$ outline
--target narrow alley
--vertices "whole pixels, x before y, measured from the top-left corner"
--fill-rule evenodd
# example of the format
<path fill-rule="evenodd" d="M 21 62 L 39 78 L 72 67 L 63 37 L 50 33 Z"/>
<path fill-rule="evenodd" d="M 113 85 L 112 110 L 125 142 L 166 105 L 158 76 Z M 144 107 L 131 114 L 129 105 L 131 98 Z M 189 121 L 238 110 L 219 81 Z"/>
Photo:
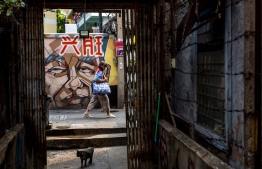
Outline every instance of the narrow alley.
<path fill-rule="evenodd" d="M 0 125 L 0 169 L 24 169 L 81 168 L 81 158 L 93 157 L 93 162 L 85 168 L 114 169 L 234 169 L 262 169 L 262 109 L 262 62 L 261 57 L 262 41 L 262 0 L 99 0 L 6 0 L 0 2 Z M 94 83 L 105 84 L 111 91 L 98 97 L 94 95 Z M 101 111 L 95 100 L 103 107 L 106 113 Z M 91 111 L 92 106 L 97 106 L 95 110 Z"/>

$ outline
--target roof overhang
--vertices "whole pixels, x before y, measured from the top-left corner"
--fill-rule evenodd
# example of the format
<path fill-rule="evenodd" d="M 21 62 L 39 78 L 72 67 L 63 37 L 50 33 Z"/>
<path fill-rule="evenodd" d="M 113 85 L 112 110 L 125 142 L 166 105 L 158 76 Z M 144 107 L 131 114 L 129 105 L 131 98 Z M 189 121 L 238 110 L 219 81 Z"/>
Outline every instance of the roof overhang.
<path fill-rule="evenodd" d="M 64 9 L 71 9 L 79 11 L 94 12 L 100 12 L 101 10 L 108 9 L 115 9 L 113 10 L 122 9 L 127 9 L 125 8 L 131 9 L 136 7 L 137 6 L 145 6 L 148 1 L 146 0 L 139 0 L 141 1 L 133 0 L 109 0 L 111 1 L 105 0 L 45 0 L 42 5 L 43 5 L 44 8 L 57 9 L 57 8 Z"/>

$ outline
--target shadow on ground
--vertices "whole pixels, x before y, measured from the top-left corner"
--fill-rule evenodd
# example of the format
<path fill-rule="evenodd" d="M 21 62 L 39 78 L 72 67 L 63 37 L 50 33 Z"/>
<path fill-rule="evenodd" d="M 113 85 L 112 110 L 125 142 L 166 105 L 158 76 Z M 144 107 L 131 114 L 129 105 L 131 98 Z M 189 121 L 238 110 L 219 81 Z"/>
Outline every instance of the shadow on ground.
<path fill-rule="evenodd" d="M 89 158 L 87 161 L 87 166 L 82 168 L 95 169 L 127 169 L 127 150 L 126 146 L 118 146 L 114 147 L 95 148 L 93 156 L 93 160 L 92 164 L 88 164 Z M 76 153 L 77 149 L 71 149 L 67 150 L 48 150 L 47 153 L 47 169 L 81 169 L 81 162 L 80 158 L 76 156 Z"/>

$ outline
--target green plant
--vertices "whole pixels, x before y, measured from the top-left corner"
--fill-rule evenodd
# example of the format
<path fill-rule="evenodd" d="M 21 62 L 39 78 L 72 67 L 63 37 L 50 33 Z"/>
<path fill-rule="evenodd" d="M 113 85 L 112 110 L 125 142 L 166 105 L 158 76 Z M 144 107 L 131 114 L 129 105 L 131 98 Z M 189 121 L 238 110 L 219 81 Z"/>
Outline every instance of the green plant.
<path fill-rule="evenodd" d="M 4 12 L 6 12 L 6 16 L 11 16 L 9 15 L 13 14 L 13 12 L 21 7 L 25 7 L 25 3 L 21 0 L 0 0 L 0 14 Z"/>
<path fill-rule="evenodd" d="M 57 33 L 65 33 L 65 24 L 66 16 L 65 15 L 61 13 L 61 9 L 57 9 L 56 13 L 57 15 Z"/>

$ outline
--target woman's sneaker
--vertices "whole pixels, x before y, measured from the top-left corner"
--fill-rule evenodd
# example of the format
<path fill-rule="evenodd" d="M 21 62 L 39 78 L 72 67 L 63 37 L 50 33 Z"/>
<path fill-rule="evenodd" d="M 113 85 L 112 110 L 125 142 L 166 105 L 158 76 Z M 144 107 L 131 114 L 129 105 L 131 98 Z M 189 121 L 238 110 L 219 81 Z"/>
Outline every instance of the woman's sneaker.
<path fill-rule="evenodd" d="M 84 115 L 83 113 L 84 117 L 89 118 L 93 117 L 89 114 L 91 113 L 87 111 L 86 113 L 85 111 Z"/>
<path fill-rule="evenodd" d="M 105 116 L 108 118 L 115 118 L 117 116 L 114 116 L 114 115 L 110 113 L 110 114 Z"/>

